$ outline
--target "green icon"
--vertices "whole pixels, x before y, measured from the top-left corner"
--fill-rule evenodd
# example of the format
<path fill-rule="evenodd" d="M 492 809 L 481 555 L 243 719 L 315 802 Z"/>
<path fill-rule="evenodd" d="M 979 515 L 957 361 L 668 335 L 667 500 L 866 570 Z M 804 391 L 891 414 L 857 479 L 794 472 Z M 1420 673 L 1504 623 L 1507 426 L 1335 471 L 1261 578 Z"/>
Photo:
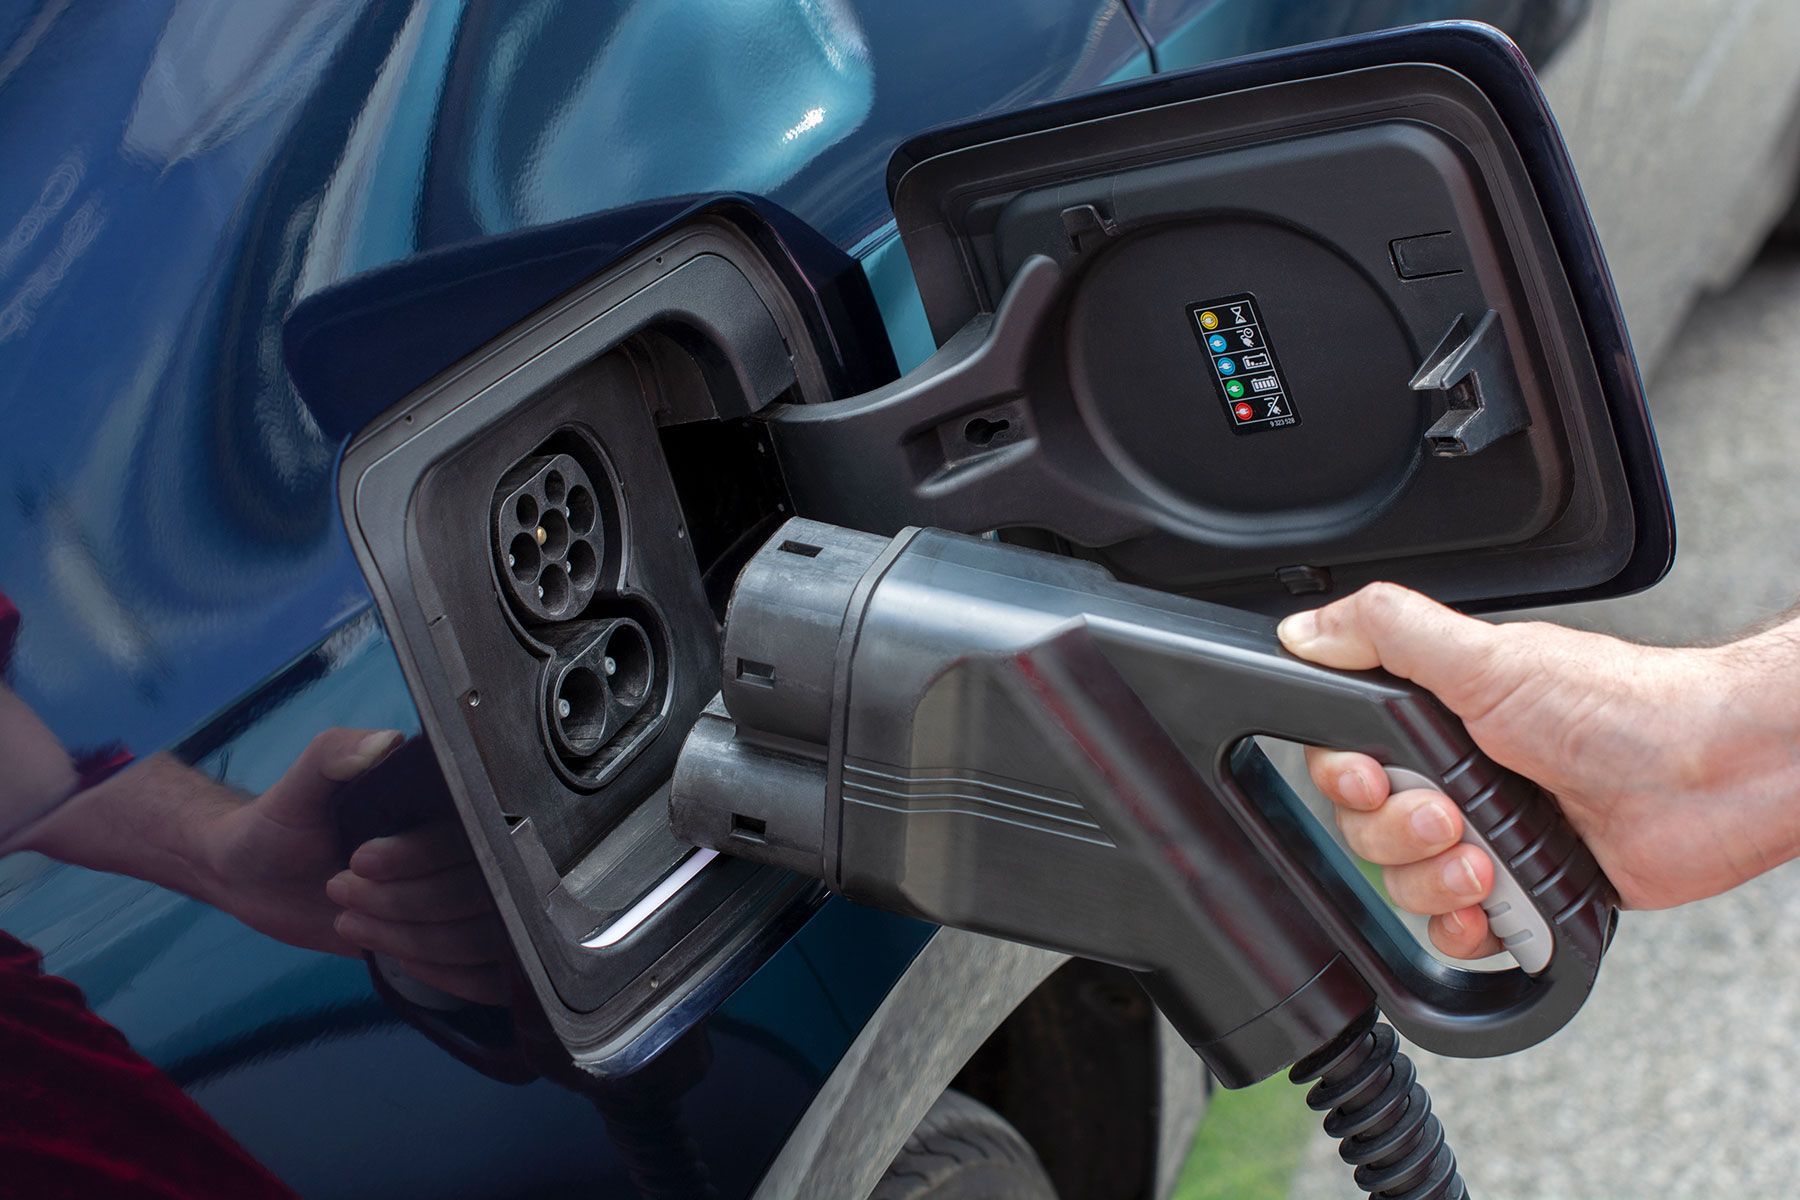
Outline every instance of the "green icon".
<path fill-rule="evenodd" d="M 1244 384 L 1240 381 L 1234 379 L 1226 381 L 1225 388 L 1227 395 L 1234 400 L 1242 397 L 1245 392 Z"/>

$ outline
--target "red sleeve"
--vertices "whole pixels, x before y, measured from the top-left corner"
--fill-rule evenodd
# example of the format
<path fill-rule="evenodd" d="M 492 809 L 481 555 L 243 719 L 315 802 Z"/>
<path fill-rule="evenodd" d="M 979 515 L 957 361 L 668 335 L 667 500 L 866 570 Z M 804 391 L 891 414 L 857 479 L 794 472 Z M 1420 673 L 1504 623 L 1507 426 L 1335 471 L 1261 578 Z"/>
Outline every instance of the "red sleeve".
<path fill-rule="evenodd" d="M 92 1197 L 153 1197 L 168 1200 L 256 1200 L 293 1195 L 168 1078 L 131 1048 L 121 1033 L 89 1011 L 80 990 L 67 980 L 44 974 L 37 951 L 0 932 L 0 1196 L 61 1200 L 87 1200 Z"/>
<path fill-rule="evenodd" d="M 14 648 L 21 621 L 21 613 L 4 593 L 0 591 L 0 675 L 4 674 L 10 666 Z"/>

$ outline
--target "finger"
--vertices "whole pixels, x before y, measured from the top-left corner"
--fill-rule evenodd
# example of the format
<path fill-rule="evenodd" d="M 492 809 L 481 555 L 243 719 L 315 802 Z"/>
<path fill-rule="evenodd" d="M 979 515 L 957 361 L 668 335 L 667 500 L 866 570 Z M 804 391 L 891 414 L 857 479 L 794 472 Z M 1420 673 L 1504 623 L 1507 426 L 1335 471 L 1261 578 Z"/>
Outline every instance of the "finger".
<path fill-rule="evenodd" d="M 470 1002 L 496 1006 L 506 1004 L 510 997 L 510 980 L 508 970 L 501 964 L 463 966 L 394 958 L 395 965 L 407 975 L 423 983 Z"/>
<path fill-rule="evenodd" d="M 315 739 L 315 744 L 330 735 L 349 734 L 355 735 L 354 742 L 346 746 L 333 739 L 333 753 L 323 759 L 319 769 L 325 777 L 337 782 L 347 782 L 358 777 L 392 753 L 404 739 L 402 734 L 396 730 L 363 731 L 345 730 L 331 730 Z"/>
<path fill-rule="evenodd" d="M 441 922 L 473 917 L 492 910 L 493 904 L 478 865 L 468 862 L 425 876 L 397 879 L 369 879 L 347 870 L 329 880 L 325 889 L 330 900 L 340 907 L 381 919 L 408 922 Z"/>
<path fill-rule="evenodd" d="M 429 875 L 463 863 L 473 861 L 473 853 L 462 827 L 455 821 L 436 821 L 398 834 L 371 839 L 357 848 L 350 858 L 349 867 L 356 874 L 370 880 L 394 880 Z"/>
<path fill-rule="evenodd" d="M 1360 670 L 1378 667 L 1415 682 L 1438 695 L 1451 709 L 1461 711 L 1482 679 L 1483 668 L 1497 641 L 1496 626 L 1462 615 L 1414 591 L 1389 583 L 1376 583 L 1320 609 L 1295 614 L 1281 621 L 1277 632 L 1284 646 L 1296 655 L 1327 666 Z"/>
<path fill-rule="evenodd" d="M 1365 811 L 1377 809 L 1389 798 L 1390 784 L 1385 772 L 1377 761 L 1367 755 L 1308 746 L 1305 751 L 1309 773 L 1314 783 L 1333 803 L 1346 808 Z"/>
<path fill-rule="evenodd" d="M 1402 909 L 1424 915 L 1440 915 L 1460 910 L 1485 899 L 1492 886 L 1494 869 L 1486 853 L 1474 846 L 1458 845 L 1425 861 L 1387 868 L 1383 875 L 1389 897 Z"/>
<path fill-rule="evenodd" d="M 387 756 L 404 738 L 399 731 L 334 728 L 319 733 L 281 776 L 258 800 L 262 810 L 270 820 L 292 827 L 329 819 L 328 801 L 344 783 L 359 776 Z"/>
<path fill-rule="evenodd" d="M 1349 847 L 1362 858 L 1379 865 L 1396 866 L 1421 862 L 1455 845 L 1463 832 L 1462 816 L 1448 798 L 1425 788 L 1394 793 L 1383 806 L 1373 811 L 1340 810 L 1336 817 Z"/>
<path fill-rule="evenodd" d="M 1491 934 L 1485 913 L 1479 906 L 1472 906 L 1434 917 L 1428 924 L 1429 933 L 1434 944 L 1448 956 L 1464 959 L 1477 959 L 1500 953 L 1505 949 L 1498 940 Z"/>
<path fill-rule="evenodd" d="M 506 952 L 505 938 L 497 917 L 491 914 L 449 922 L 401 922 L 372 917 L 353 911 L 345 911 L 336 918 L 335 928 L 341 936 L 365 950 L 396 957 L 449 965 L 474 966 L 504 961 Z"/>

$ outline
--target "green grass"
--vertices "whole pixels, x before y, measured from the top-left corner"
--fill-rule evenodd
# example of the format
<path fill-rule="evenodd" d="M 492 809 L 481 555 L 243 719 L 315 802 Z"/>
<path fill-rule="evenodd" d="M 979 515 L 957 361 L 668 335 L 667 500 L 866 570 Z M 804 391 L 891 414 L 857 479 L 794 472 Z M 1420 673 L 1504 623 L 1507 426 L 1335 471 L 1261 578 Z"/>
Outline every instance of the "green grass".
<path fill-rule="evenodd" d="M 1305 1089 L 1288 1083 L 1285 1071 L 1251 1087 L 1237 1091 L 1215 1090 L 1175 1189 L 1172 1200 L 1285 1200 L 1302 1156 L 1313 1139 L 1323 1139 L 1318 1116 L 1304 1105 Z M 1380 897 L 1387 899 L 1380 868 L 1352 856 L 1352 861 Z"/>
<path fill-rule="evenodd" d="M 1236 1091 L 1215 1090 L 1174 1192 L 1174 1200 L 1286 1200 L 1290 1183 L 1309 1139 L 1317 1135 L 1314 1115 L 1304 1104 L 1304 1089 L 1288 1083 L 1284 1072 L 1248 1088 Z"/>

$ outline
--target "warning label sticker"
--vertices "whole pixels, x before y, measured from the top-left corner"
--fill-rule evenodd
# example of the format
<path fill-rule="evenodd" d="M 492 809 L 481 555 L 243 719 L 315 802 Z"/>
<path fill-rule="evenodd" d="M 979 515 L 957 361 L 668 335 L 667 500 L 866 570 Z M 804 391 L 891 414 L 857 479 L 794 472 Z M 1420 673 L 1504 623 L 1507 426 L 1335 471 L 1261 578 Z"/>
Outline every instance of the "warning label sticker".
<path fill-rule="evenodd" d="M 1196 336 L 1210 366 L 1209 372 L 1234 433 L 1248 433 L 1297 425 L 1299 418 L 1254 297 L 1245 293 L 1188 305 Z"/>

